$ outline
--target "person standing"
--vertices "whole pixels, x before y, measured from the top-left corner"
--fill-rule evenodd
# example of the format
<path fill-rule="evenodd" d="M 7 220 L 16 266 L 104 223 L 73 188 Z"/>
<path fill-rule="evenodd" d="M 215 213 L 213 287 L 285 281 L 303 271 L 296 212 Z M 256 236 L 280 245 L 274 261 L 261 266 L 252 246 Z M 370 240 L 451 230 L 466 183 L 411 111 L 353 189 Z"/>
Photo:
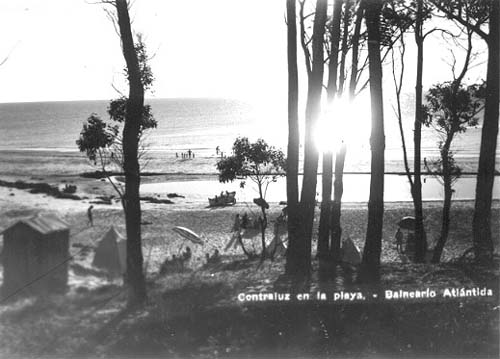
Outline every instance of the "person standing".
<path fill-rule="evenodd" d="M 399 253 L 403 253 L 402 245 L 403 243 L 403 234 L 400 227 L 398 227 L 398 229 L 395 235 L 396 243 L 396 248 L 398 252 Z"/>
<path fill-rule="evenodd" d="M 88 220 L 88 224 L 91 226 L 93 226 L 93 215 L 92 211 L 93 209 L 93 205 L 89 206 L 89 207 L 87 211 Z"/>

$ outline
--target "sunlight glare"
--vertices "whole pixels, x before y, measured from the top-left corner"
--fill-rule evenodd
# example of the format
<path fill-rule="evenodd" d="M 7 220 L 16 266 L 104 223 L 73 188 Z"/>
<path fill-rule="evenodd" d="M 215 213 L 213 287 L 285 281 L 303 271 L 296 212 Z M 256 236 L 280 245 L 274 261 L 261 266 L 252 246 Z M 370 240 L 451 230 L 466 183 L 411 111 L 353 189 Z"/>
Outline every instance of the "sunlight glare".
<path fill-rule="evenodd" d="M 334 152 L 338 150 L 342 141 L 346 144 L 348 152 L 356 157 L 367 148 L 369 144 L 370 122 L 371 113 L 369 104 L 356 100 L 351 103 L 347 100 L 341 98 L 334 101 L 333 104 L 326 106 L 327 110 L 324 112 L 319 121 L 315 133 L 316 144 L 320 152 Z"/>

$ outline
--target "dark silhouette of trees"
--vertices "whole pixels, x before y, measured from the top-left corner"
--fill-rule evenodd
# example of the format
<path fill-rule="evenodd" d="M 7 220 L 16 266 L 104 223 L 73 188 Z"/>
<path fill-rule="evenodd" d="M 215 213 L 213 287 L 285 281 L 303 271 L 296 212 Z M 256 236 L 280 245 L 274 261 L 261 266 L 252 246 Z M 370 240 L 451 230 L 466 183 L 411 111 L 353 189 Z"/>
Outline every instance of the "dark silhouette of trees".
<path fill-rule="evenodd" d="M 444 199 L 442 215 L 442 223 L 440 235 L 433 251 L 432 263 L 438 263 L 447 240 L 449 230 L 451 201 L 453 193 L 453 183 L 461 176 L 461 170 L 454 160 L 454 154 L 451 148 L 452 142 L 457 134 L 465 132 L 469 126 L 476 126 L 478 121 L 476 116 L 481 108 L 481 103 L 476 95 L 478 91 L 477 86 L 464 87 L 460 83 L 460 78 L 454 81 L 436 85 L 431 88 L 426 95 L 426 107 L 429 118 L 427 123 L 437 131 L 441 138 L 439 145 L 440 159 L 432 161 L 424 161 L 427 169 L 441 179 L 444 189 Z"/>
<path fill-rule="evenodd" d="M 421 138 L 423 119 L 423 90 L 422 86 L 423 70 L 423 56 L 425 36 L 423 32 L 424 14 L 423 0 L 416 0 L 416 15 L 414 29 L 415 42 L 417 46 L 417 69 L 415 91 L 415 110 L 414 133 L 414 180 L 411 186 L 411 191 L 414 204 L 415 218 L 415 261 L 420 263 L 424 261 L 427 248 L 426 237 L 424 232 L 423 217 L 422 192 L 421 171 Z"/>
<path fill-rule="evenodd" d="M 424 122 L 423 103 L 423 90 L 422 83 L 423 75 L 424 41 L 429 34 L 442 29 L 434 28 L 425 32 L 424 27 L 425 21 L 430 18 L 432 7 L 423 0 L 417 0 L 409 3 L 405 1 L 394 1 L 384 9 L 384 16 L 390 25 L 396 28 L 399 33 L 401 69 L 398 80 L 394 67 L 394 55 L 393 59 L 393 79 L 395 84 L 397 105 L 396 114 L 398 118 L 400 133 L 402 141 L 405 170 L 408 178 L 414 206 L 415 222 L 415 262 L 422 262 L 426 259 L 427 243 L 423 219 L 422 187 L 421 172 L 422 167 L 421 154 L 421 146 L 422 126 Z M 404 64 L 405 45 L 404 34 L 411 28 L 413 29 L 414 39 L 417 48 L 415 98 L 415 109 L 413 141 L 414 145 L 413 162 L 413 178 L 409 166 L 405 139 L 403 130 L 400 98 L 405 65 Z"/>
<path fill-rule="evenodd" d="M 96 163 L 99 159 L 101 169 L 120 197 L 125 215 L 127 239 L 127 267 L 125 278 L 128 288 L 128 305 L 142 304 L 146 299 L 147 294 L 143 269 L 143 260 L 141 238 L 141 211 L 139 191 L 141 166 L 140 161 L 146 153 L 146 147 L 142 141 L 144 132 L 149 129 L 156 128 L 157 123 L 152 114 L 150 106 L 144 104 L 144 92 L 151 87 L 154 79 L 148 60 L 146 48 L 139 33 L 135 42 L 132 33 L 128 0 L 104 1 L 100 3 L 112 6 L 114 11 L 107 11 L 120 37 L 123 55 L 126 63 L 125 73 L 129 84 L 129 90 L 128 97 L 123 96 L 109 102 L 108 111 L 110 118 L 115 124 L 107 124 L 96 115 L 92 114 L 84 125 L 77 144 L 81 152 L 86 152 L 88 158 Z M 125 180 L 125 189 L 118 187 L 109 177 L 107 166 L 112 163 L 123 169 Z M 120 127 L 123 123 L 123 129 L 120 135 Z"/>
<path fill-rule="evenodd" d="M 500 64 L 499 57 L 499 46 L 500 38 L 499 29 L 500 3 L 496 0 L 486 0 L 482 1 L 472 0 L 456 0 L 450 1 L 432 0 L 433 4 L 448 17 L 471 30 L 486 42 L 488 49 L 488 54 L 485 109 L 484 114 L 476 189 L 475 206 L 473 220 L 473 237 L 474 251 L 476 260 L 491 260 L 493 253 L 493 243 L 491 235 L 491 211 L 492 195 L 495 171 L 495 164 L 499 119 L 499 70 Z M 489 21 L 489 31 L 487 34 L 483 25 Z"/>
<path fill-rule="evenodd" d="M 316 200 L 316 195 L 318 160 L 318 150 L 315 143 L 314 133 L 320 116 L 324 66 L 324 39 L 327 10 L 327 0 L 317 0 L 315 8 L 312 40 L 312 64 L 309 60 L 309 52 L 304 42 L 304 36 L 300 36 L 306 60 L 306 66 L 308 73 L 308 89 L 306 106 L 305 125 L 304 162 L 304 174 L 299 207 L 300 215 L 300 231 L 295 242 L 296 249 L 291 249 L 288 259 L 297 265 L 289 268 L 288 274 L 309 275 L 311 263 L 311 249 L 312 233 Z M 301 35 L 304 31 L 304 17 L 300 15 L 301 27 Z M 303 12 L 303 3 L 300 11 Z"/>
<path fill-rule="evenodd" d="M 327 260 L 330 256 L 330 244 L 331 222 L 332 218 L 331 214 L 331 210 L 333 158 L 333 152 L 327 149 L 322 155 L 322 196 L 318 238 L 317 257 L 321 260 Z M 341 31 L 342 0 L 335 0 L 333 4 L 333 14 L 331 24 L 329 28 L 330 42 L 330 53 L 328 67 L 327 100 L 329 104 L 333 104 L 337 93 L 338 85 L 339 47 Z M 331 118 L 328 120 L 332 121 L 335 119 Z"/>
<path fill-rule="evenodd" d="M 368 205 L 368 223 L 360 273 L 360 281 L 365 282 L 378 280 L 379 276 L 383 219 L 384 203 L 384 152 L 385 148 L 382 85 L 382 66 L 380 50 L 380 17 L 382 5 L 382 0 L 369 0 L 364 3 L 365 15 L 368 37 L 368 46 L 372 125 L 370 142 L 371 146 L 371 170 L 370 193 Z"/>
<path fill-rule="evenodd" d="M 327 102 L 330 109 L 328 121 L 349 121 L 349 118 L 341 118 L 336 109 L 339 102 L 350 102 L 354 99 L 356 86 L 364 68 L 358 69 L 359 57 L 359 49 L 363 44 L 363 39 L 361 35 L 361 26 L 363 15 L 362 1 L 344 1 L 338 0 L 333 3 L 333 13 L 328 27 L 329 36 L 326 42 L 329 44 L 327 93 Z M 343 173 L 347 147 L 343 141 L 335 152 L 335 170 L 333 171 L 333 150 L 325 150 L 322 155 L 322 199 L 318 239 L 318 258 L 332 260 L 337 263 L 340 259 L 341 229 L 340 219 L 341 215 L 341 203 L 343 191 Z M 349 66 L 347 56 L 350 49 L 352 56 L 350 67 L 350 78 L 347 70 Z M 348 85 L 348 101 L 342 99 Z M 333 203 L 332 200 L 332 182 L 333 184 Z M 333 172 L 336 176 L 333 182 Z M 336 135 L 332 133 L 332 139 Z M 320 265 L 326 261 L 320 261 Z"/>
<path fill-rule="evenodd" d="M 287 197 L 288 220 L 287 224 L 288 234 L 288 249 L 286 253 L 287 257 L 285 271 L 288 274 L 299 272 L 301 267 L 300 258 L 304 256 L 305 248 L 300 248 L 299 245 L 305 243 L 298 238 L 299 228 L 301 225 L 298 206 L 299 200 L 298 178 L 299 158 L 299 146 L 300 142 L 299 129 L 298 102 L 299 99 L 297 57 L 297 29 L 296 0 L 286 0 L 287 38 L 288 83 L 288 141 L 286 167 Z"/>
<path fill-rule="evenodd" d="M 454 79 L 453 81 L 433 86 L 426 95 L 425 115 L 426 119 L 425 125 L 432 126 L 439 135 L 441 139 L 439 143 L 440 157 L 437 161 L 423 161 L 427 169 L 441 179 L 444 189 L 444 197 L 441 232 L 433 251 L 432 262 L 438 263 L 447 240 L 449 229 L 451 202 L 453 191 L 452 185 L 461 175 L 461 168 L 456 164 L 451 146 L 453 140 L 457 134 L 465 132 L 468 127 L 477 125 L 478 121 L 476 117 L 481 108 L 481 102 L 478 97 L 481 91 L 481 86 L 474 86 L 463 87 L 462 82 L 470 65 L 472 54 L 472 31 L 468 30 L 467 50 L 463 67 L 459 75 L 455 78 L 455 57 L 452 68 Z"/>
<path fill-rule="evenodd" d="M 341 226 L 341 207 L 343 191 L 343 178 L 344 166 L 347 149 L 346 144 L 342 141 L 339 149 L 337 150 L 335 158 L 335 166 L 334 175 L 335 173 L 333 200 L 330 223 L 331 229 L 330 256 L 336 262 L 340 261 L 340 253 L 342 229 Z M 350 73 L 348 97 L 348 102 L 352 103 L 356 95 L 356 87 L 364 67 L 358 68 L 359 58 L 359 50 L 362 44 L 361 28 L 363 17 L 363 1 L 359 0 L 356 9 L 353 13 L 355 17 L 354 20 L 348 18 L 344 16 L 344 39 L 350 37 L 352 55 Z M 339 97 L 344 93 L 344 70 L 345 66 L 341 66 L 339 81 L 339 87 L 336 91 Z M 351 35 L 348 36 L 345 26 L 348 22 L 354 22 L 354 27 Z M 346 62 L 345 54 L 341 59 L 341 64 Z M 341 119 L 347 122 L 348 119 Z"/>
<path fill-rule="evenodd" d="M 80 152 L 85 152 L 90 161 L 99 168 L 102 175 L 106 178 L 120 198 L 124 209 L 123 200 L 124 194 L 123 189 L 114 182 L 109 175 L 115 167 L 115 171 L 124 171 L 123 152 L 123 144 L 121 124 L 123 124 L 125 118 L 126 102 L 126 98 L 122 97 L 118 99 L 111 100 L 108 109 L 108 113 L 112 122 L 108 123 L 102 120 L 98 115 L 94 113 L 90 115 L 83 127 L 79 137 L 76 142 Z M 143 135 L 146 131 L 157 127 L 157 122 L 152 113 L 149 105 L 144 105 L 140 128 L 138 157 L 142 171 L 147 164 L 147 157 L 148 149 Z"/>
<path fill-rule="evenodd" d="M 264 260 L 266 255 L 266 242 L 265 233 L 268 223 L 266 210 L 270 207 L 265 200 L 268 187 L 271 183 L 276 182 L 277 178 L 284 175 L 285 167 L 285 158 L 282 152 L 267 144 L 264 140 L 260 139 L 253 143 L 249 142 L 248 138 L 244 137 L 236 139 L 233 145 L 233 155 L 224 158 L 218 161 L 216 166 L 219 173 L 219 181 L 223 183 L 230 182 L 238 179 L 242 180 L 239 186 L 243 188 L 246 184 L 244 180 L 248 178 L 256 184 L 259 195 L 259 197 L 253 201 L 260 207 L 262 216 L 260 220 L 262 253 L 261 251 L 261 260 Z"/>
<path fill-rule="evenodd" d="M 127 242 L 127 265 L 126 278 L 129 290 L 128 305 L 140 304 L 146 300 L 146 288 L 143 270 L 143 260 L 141 240 L 141 209 L 139 192 L 140 182 L 140 169 L 138 157 L 139 142 L 144 104 L 144 89 L 151 84 L 148 80 L 152 81 L 152 77 L 144 76 L 144 70 L 142 72 L 138 54 L 138 49 L 133 37 L 129 12 L 129 5 L 127 0 L 116 0 L 114 3 L 118 28 L 121 40 L 123 54 L 126 64 L 126 70 L 129 86 L 129 93 L 125 105 L 123 136 L 123 165 L 125 177 L 125 191 L 124 195 Z"/>
<path fill-rule="evenodd" d="M 495 158 L 497 142 L 499 115 L 499 69 L 500 65 L 499 56 L 499 52 L 500 32 L 499 28 L 500 6 L 499 2 L 494 0 L 490 0 L 489 23 L 489 34 L 487 39 L 488 49 L 488 58 L 486 88 L 486 99 L 481 144 L 476 190 L 475 208 L 473 220 L 473 240 L 475 251 L 475 257 L 479 260 L 483 259 L 490 260 L 493 254 L 493 242 L 491 236 L 491 211 L 492 193 L 495 171 Z"/>

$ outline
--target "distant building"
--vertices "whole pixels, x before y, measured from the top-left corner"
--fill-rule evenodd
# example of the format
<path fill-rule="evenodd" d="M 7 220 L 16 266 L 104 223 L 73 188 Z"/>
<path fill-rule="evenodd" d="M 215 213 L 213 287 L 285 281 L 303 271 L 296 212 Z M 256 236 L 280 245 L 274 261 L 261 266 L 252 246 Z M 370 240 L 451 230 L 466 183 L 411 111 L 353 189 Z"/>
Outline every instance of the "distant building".
<path fill-rule="evenodd" d="M 3 231 L 4 242 L 2 255 L 3 271 L 2 297 L 6 297 L 22 289 L 24 293 L 45 292 L 58 292 L 67 290 L 68 279 L 69 245 L 69 229 L 67 224 L 57 217 L 45 215 L 37 215 L 28 219 L 20 220 Z"/>

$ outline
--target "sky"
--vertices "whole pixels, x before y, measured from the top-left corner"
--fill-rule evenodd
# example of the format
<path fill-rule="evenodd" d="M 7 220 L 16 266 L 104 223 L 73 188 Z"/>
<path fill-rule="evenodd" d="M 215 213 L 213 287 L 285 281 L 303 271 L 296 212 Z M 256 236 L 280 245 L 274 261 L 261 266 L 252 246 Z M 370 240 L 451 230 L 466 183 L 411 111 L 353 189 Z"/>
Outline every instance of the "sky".
<path fill-rule="evenodd" d="M 287 73 L 286 48 L 285 0 L 136 0 L 131 10 L 134 31 L 143 33 L 150 54 L 155 54 L 150 63 L 156 79 L 151 97 L 161 98 L 176 97 L 218 97 L 268 101 L 272 99 L 286 100 Z M 0 60 L 8 59 L 0 68 L 0 102 L 49 101 L 107 99 L 117 97 L 115 86 L 126 93 L 123 74 L 124 62 L 118 37 L 101 4 L 92 4 L 92 0 L 0 0 Z M 426 45 L 426 60 L 424 74 L 424 87 L 438 81 L 449 79 L 451 72 L 444 59 L 449 55 L 442 40 L 432 38 Z M 406 78 L 408 91 L 413 91 L 414 70 L 408 65 Z M 480 66 L 471 76 L 473 81 L 483 75 L 486 66 Z M 415 58 L 410 47 L 407 58 Z M 302 66 L 302 56 L 299 52 L 299 61 Z M 385 73 L 386 81 L 391 78 Z"/>

